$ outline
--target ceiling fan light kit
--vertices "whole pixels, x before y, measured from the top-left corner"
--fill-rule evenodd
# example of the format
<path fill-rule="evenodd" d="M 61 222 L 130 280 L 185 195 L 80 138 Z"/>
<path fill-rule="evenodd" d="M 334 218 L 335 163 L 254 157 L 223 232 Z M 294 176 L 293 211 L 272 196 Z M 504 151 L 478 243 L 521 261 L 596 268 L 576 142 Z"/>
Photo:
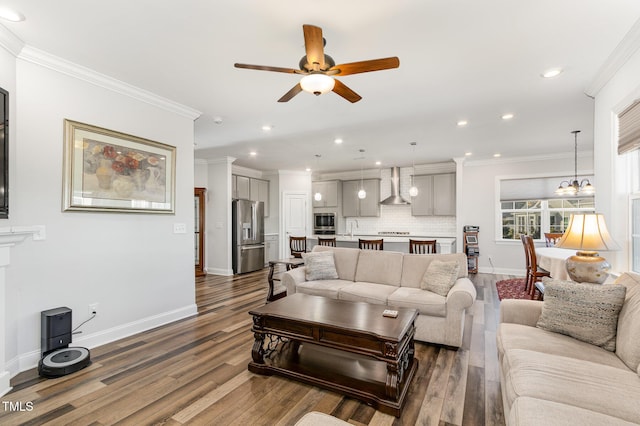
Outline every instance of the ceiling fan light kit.
<path fill-rule="evenodd" d="M 319 73 L 312 73 L 301 78 L 300 84 L 303 90 L 314 95 L 318 96 L 332 91 L 335 85 L 335 80 L 331 77 L 327 75 Z"/>
<path fill-rule="evenodd" d="M 287 102 L 302 91 L 308 92 L 318 96 L 332 91 L 352 103 L 357 102 L 363 98 L 339 80 L 332 76 L 344 76 L 361 73 L 390 69 L 399 67 L 399 61 L 398 57 L 392 57 L 341 64 L 336 65 L 333 59 L 324 53 L 325 40 L 323 37 L 321 28 L 313 25 L 303 25 L 306 55 L 299 61 L 299 69 L 236 63 L 235 67 L 240 68 L 303 75 L 302 79 L 284 95 L 277 102 Z"/>

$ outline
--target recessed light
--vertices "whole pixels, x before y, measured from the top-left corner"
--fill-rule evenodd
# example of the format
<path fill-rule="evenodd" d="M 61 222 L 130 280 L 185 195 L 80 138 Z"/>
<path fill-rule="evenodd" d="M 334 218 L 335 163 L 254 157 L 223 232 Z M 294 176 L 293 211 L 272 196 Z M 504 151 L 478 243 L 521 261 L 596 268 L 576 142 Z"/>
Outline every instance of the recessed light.
<path fill-rule="evenodd" d="M 310 172 L 311 170 L 310 166 L 309 168 L 308 166 L 305 170 L 307 171 L 305 172 Z"/>
<path fill-rule="evenodd" d="M 504 114 L 500 117 L 504 120 L 509 120 L 513 118 L 514 116 L 514 114 L 512 113 L 507 113 L 505 114 Z"/>
<path fill-rule="evenodd" d="M 13 22 L 20 22 L 25 20 L 25 16 L 18 12 L 14 10 L 7 8 L 2 7 L 4 8 L 0 8 L 0 18 Z"/>
<path fill-rule="evenodd" d="M 467 156 L 471 156 L 472 154 L 472 152 L 465 152 L 465 154 L 463 155 Z"/>
<path fill-rule="evenodd" d="M 460 120 L 457 122 L 457 126 L 462 127 L 466 126 L 468 125 L 468 121 L 466 120 Z"/>
<path fill-rule="evenodd" d="M 376 165 L 378 166 L 381 165 L 381 161 L 376 161 L 375 164 Z"/>
<path fill-rule="evenodd" d="M 554 68 L 550 69 L 541 74 L 542 77 L 545 78 L 552 78 L 556 77 L 562 73 L 564 71 L 560 68 Z"/>
<path fill-rule="evenodd" d="M 335 138 L 337 139 L 334 139 L 334 143 L 337 144 L 341 144 L 343 143 L 343 139 L 339 138 Z"/>
<path fill-rule="evenodd" d="M 256 151 L 252 151 L 248 154 L 251 156 L 256 156 L 257 154 L 257 152 Z"/>
<path fill-rule="evenodd" d="M 492 156 L 495 158 L 501 157 L 501 154 L 500 153 L 496 153 Z"/>
<path fill-rule="evenodd" d="M 273 126 L 269 125 L 263 125 L 262 128 L 263 131 L 271 131 L 273 128 Z"/>

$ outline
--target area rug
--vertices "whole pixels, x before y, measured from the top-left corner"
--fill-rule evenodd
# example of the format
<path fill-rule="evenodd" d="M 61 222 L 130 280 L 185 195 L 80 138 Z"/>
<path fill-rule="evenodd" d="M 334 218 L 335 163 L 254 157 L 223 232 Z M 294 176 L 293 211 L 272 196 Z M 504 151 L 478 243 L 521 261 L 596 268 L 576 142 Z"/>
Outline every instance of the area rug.
<path fill-rule="evenodd" d="M 525 278 L 511 278 L 513 279 L 502 280 L 496 282 L 496 286 L 498 294 L 499 300 L 508 299 L 530 299 L 529 294 L 524 290 L 525 286 Z"/>

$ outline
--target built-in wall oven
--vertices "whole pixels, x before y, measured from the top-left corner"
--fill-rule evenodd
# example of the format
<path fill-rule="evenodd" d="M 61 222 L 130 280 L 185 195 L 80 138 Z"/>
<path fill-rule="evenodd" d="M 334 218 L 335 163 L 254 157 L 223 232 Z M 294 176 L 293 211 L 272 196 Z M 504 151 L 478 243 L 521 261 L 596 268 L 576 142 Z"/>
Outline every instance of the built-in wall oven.
<path fill-rule="evenodd" d="M 336 221 L 336 213 L 314 213 L 314 234 L 321 235 L 335 235 L 336 231 L 335 221 Z"/>

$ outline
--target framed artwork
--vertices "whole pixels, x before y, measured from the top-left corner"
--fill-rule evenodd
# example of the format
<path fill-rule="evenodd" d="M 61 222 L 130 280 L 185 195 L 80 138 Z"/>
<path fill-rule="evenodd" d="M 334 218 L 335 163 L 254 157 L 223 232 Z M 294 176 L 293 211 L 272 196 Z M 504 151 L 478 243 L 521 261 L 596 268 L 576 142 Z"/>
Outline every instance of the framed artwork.
<path fill-rule="evenodd" d="M 175 167 L 176 147 L 118 132 L 70 120 L 64 120 L 64 129 L 63 211 L 100 211 L 175 214 Z"/>
<path fill-rule="evenodd" d="M 8 185 L 9 173 L 8 169 L 9 165 L 8 151 L 9 139 L 9 131 L 8 127 L 9 123 L 9 115 L 8 111 L 9 103 L 9 93 L 0 87 L 0 219 L 7 219 L 9 210 L 8 195 L 9 190 Z"/>

